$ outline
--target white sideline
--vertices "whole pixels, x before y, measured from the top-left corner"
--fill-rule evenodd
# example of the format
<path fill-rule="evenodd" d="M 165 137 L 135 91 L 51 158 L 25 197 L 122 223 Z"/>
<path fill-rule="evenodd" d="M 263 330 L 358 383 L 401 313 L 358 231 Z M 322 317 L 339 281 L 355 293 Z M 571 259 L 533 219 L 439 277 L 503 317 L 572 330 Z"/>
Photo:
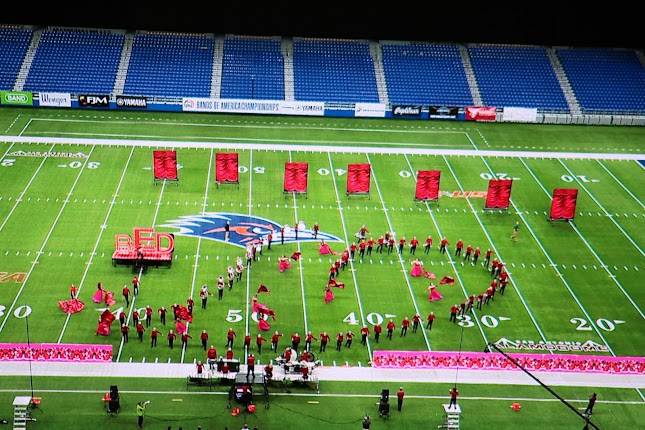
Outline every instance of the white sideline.
<path fill-rule="evenodd" d="M 39 137 L 31 137 L 0 135 L 0 142 L 25 143 L 33 143 L 110 146 L 132 146 L 156 148 L 202 148 L 276 151 L 322 152 L 335 153 L 386 154 L 430 155 L 502 157 L 515 158 L 521 157 L 526 158 L 579 159 L 622 160 L 645 160 L 645 154 L 593 153 L 580 152 L 524 151 L 444 149 L 389 147 L 372 147 L 320 145 L 261 144 L 220 142 L 202 142 L 159 140 L 69 138 Z"/>
<path fill-rule="evenodd" d="M 522 371 L 497 370 L 439 369 L 390 369 L 366 367 L 334 367 L 322 366 L 314 370 L 320 381 L 387 382 L 448 383 L 453 384 L 458 373 L 458 381 L 463 384 L 526 385 L 532 386 L 539 385 Z M 99 363 L 31 362 L 33 376 L 131 378 L 184 378 L 195 373 L 195 364 L 122 363 L 118 362 Z M 534 372 L 533 374 L 549 386 L 624 388 L 645 388 L 645 375 L 562 372 Z M 3 362 L 0 368 L 0 376 L 29 376 L 29 362 Z M 247 367 L 242 364 L 240 372 L 245 373 Z"/>

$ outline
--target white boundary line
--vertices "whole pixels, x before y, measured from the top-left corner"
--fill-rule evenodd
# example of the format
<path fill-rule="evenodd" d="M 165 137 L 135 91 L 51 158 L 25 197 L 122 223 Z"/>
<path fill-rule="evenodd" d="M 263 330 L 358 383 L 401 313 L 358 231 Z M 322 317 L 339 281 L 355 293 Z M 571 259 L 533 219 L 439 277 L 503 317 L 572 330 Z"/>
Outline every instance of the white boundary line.
<path fill-rule="evenodd" d="M 626 291 L 618 280 L 616 276 L 609 271 L 608 266 L 599 256 L 574 223 L 570 222 L 569 224 L 575 231 L 580 238 L 585 244 L 589 250 L 600 264 L 600 265 L 622 292 L 643 319 L 645 319 L 645 316 L 640 308 Z M 539 179 L 528 165 L 520 157 L 520 161 L 551 202 L 552 197 Z"/>
<path fill-rule="evenodd" d="M 640 205 L 641 209 L 645 209 L 645 205 L 621 182 L 600 160 L 596 160 L 599 165 L 621 186 L 636 202 Z"/>
<path fill-rule="evenodd" d="M 349 246 L 349 237 L 348 235 L 343 212 L 344 210 L 341 204 L 340 195 L 339 195 L 335 172 L 330 152 L 328 156 L 330 170 L 336 197 L 337 206 L 339 213 L 343 230 L 345 241 L 344 246 L 346 250 Z M 350 270 L 351 271 L 360 315 L 361 319 L 361 327 L 366 325 L 365 317 L 356 276 L 356 270 L 354 267 L 353 259 L 349 258 Z M 367 337 L 367 346 L 370 363 L 372 360 L 372 351 L 369 336 Z"/>
<path fill-rule="evenodd" d="M 9 132 L 9 131 L 20 118 L 22 115 L 20 112 L 13 121 L 7 128 L 4 132 L 5 134 Z"/>
<path fill-rule="evenodd" d="M 22 136 L 25 131 L 30 125 L 33 120 L 34 119 L 30 118 L 26 125 L 24 127 L 21 131 L 18 136 Z"/>
<path fill-rule="evenodd" d="M 99 244 L 103 234 L 107 227 L 107 223 L 117 198 L 124 178 L 135 148 L 133 147 L 130 152 L 129 156 L 123 169 L 120 179 L 112 197 L 108 210 L 102 224 L 101 224 L 98 236 L 87 263 L 78 287 L 77 297 L 81 291 L 94 258 Z M 60 344 L 64 335 L 67 326 L 70 320 L 72 314 L 68 314 L 57 341 Z"/>
<path fill-rule="evenodd" d="M 376 175 L 376 172 L 368 154 L 366 154 L 367 160 L 371 167 L 371 171 L 377 191 L 380 200 L 383 208 L 383 212 L 386 218 L 390 231 L 395 233 L 395 230 L 388 214 L 388 210 L 385 204 Z M 415 311 L 419 315 L 421 315 L 417 303 L 408 275 L 407 270 L 404 264 L 402 255 L 399 252 L 397 247 L 396 253 L 410 294 Z M 431 345 L 426 332 L 425 325 L 422 321 L 420 325 L 421 326 L 422 332 L 428 351 L 432 351 Z"/>
<path fill-rule="evenodd" d="M 624 229 L 617 222 L 614 218 L 595 197 L 571 170 L 566 166 L 562 160 L 558 159 L 559 162 L 574 179 L 585 191 L 592 199 L 596 204 L 622 233 L 635 248 L 639 251 L 642 256 L 645 256 L 645 253 Z"/>
<path fill-rule="evenodd" d="M 459 283 L 465 298 L 469 297 L 464 285 L 463 281 L 458 270 L 450 252 L 447 252 L 446 254 Z M 437 232 L 439 236 L 439 240 L 444 237 L 434 215 L 427 201 L 425 205 L 428 212 Z M 477 325 L 484 341 L 488 345 L 489 341 L 481 325 L 480 319 L 477 315 L 477 311 L 475 307 L 473 307 L 472 310 Z M 404 154 L 404 156 L 413 176 L 414 174 L 415 182 L 417 179 L 417 171 L 413 167 L 407 155 Z"/>
<path fill-rule="evenodd" d="M 246 278 L 247 276 L 246 289 L 245 312 L 245 330 L 244 335 L 250 335 L 249 326 L 250 312 L 250 291 L 251 269 L 251 263 L 249 263 L 246 268 L 247 269 Z M 248 206 L 248 215 L 251 216 L 253 207 L 252 202 L 252 194 L 253 172 L 253 149 L 251 149 L 249 155 L 249 183 Z M 243 346 L 244 361 L 245 365 L 247 363 L 247 359 L 250 352 L 248 350 L 244 351 L 245 348 Z"/>
<path fill-rule="evenodd" d="M 36 266 L 39 262 L 40 257 L 43 253 L 43 250 L 46 246 L 63 212 L 67 205 L 71 196 L 74 191 L 79 180 L 92 154 L 95 147 L 93 146 L 78 173 L 67 195 L 63 201 L 63 205 L 62 205 L 39 250 L 23 282 L 10 307 L 6 312 L 5 318 L 0 326 L 0 333 L 2 332 L 12 312 L 14 307 L 18 300 Z"/>
<path fill-rule="evenodd" d="M 61 144 L 80 145 L 134 146 L 156 148 L 208 148 L 221 149 L 287 151 L 337 153 L 388 154 L 467 156 L 502 157 L 511 158 L 524 157 L 522 158 L 579 159 L 621 160 L 645 160 L 645 154 L 593 153 L 581 153 L 541 151 L 468 150 L 435 149 L 425 148 L 393 148 L 385 146 L 376 148 L 338 145 L 287 145 L 213 142 L 198 142 L 163 140 L 107 139 L 62 138 L 44 137 L 0 136 L 0 142 Z"/>
<path fill-rule="evenodd" d="M 0 162 L 2 159 L 3 161 L 5 157 L 13 147 L 14 146 L 16 142 L 12 142 L 8 149 L 5 152 L 0 158 Z"/>
<path fill-rule="evenodd" d="M 303 308 L 303 312 L 305 335 L 308 333 L 308 327 L 306 305 L 303 270 L 302 259 L 303 258 L 299 258 L 298 261 L 299 265 L 300 283 L 302 300 Z M 299 219 L 297 207 L 296 194 L 292 192 L 293 198 L 293 204 L 296 226 L 299 221 Z M 302 252 L 301 251 L 300 241 L 296 241 L 297 247 L 298 252 Z M 289 161 L 292 162 L 292 155 L 290 150 L 289 153 Z"/>

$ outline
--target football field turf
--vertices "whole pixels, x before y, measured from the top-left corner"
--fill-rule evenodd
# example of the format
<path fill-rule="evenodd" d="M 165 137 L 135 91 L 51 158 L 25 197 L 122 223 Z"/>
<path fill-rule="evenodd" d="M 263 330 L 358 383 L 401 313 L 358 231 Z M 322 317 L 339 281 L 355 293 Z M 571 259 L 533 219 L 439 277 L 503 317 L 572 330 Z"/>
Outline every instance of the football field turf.
<path fill-rule="evenodd" d="M 499 342 L 509 348 L 524 343 L 561 343 L 562 353 L 579 343 L 596 346 L 595 354 L 642 356 L 645 348 L 644 292 L 643 287 L 645 224 L 643 167 L 635 160 L 610 160 L 461 156 L 407 154 L 404 148 L 643 153 L 645 130 L 636 128 L 263 117 L 1 109 L 0 128 L 7 136 L 133 139 L 274 144 L 271 150 L 240 149 L 240 187 L 214 185 L 213 148 L 177 148 L 180 183 L 152 184 L 152 148 L 124 146 L 0 143 L 0 273 L 0 342 L 25 342 L 24 314 L 28 314 L 31 342 L 112 343 L 116 361 L 180 362 L 205 359 L 197 335 L 205 328 L 219 353 L 224 350 L 226 330 L 231 326 L 237 333 L 235 356 L 242 356 L 242 337 L 247 330 L 253 338 L 259 333 L 248 303 L 262 282 L 272 291 L 258 298 L 277 313 L 270 328 L 285 334 L 279 346 L 286 347 L 290 333 L 353 332 L 358 335 L 350 349 L 319 351 L 315 342 L 314 353 L 326 365 L 368 365 L 373 350 L 482 351 L 487 342 Z M 157 348 L 150 348 L 148 333 L 140 344 L 131 328 L 129 343 L 123 343 L 115 323 L 110 337 L 97 337 L 94 332 L 101 307 L 90 300 L 99 281 L 110 291 L 128 314 L 149 304 L 154 310 L 195 297 L 204 283 L 214 292 L 216 280 L 244 249 L 217 241 L 177 235 L 172 268 L 149 268 L 142 274 L 140 295 L 127 308 L 119 291 L 134 276 L 131 268 L 111 264 L 115 233 L 132 233 L 133 227 L 155 227 L 158 231 L 179 231 L 167 225 L 183 217 L 222 212 L 268 219 L 280 225 L 302 219 L 308 228 L 317 221 L 322 231 L 349 243 L 363 224 L 375 239 L 388 230 L 400 237 L 424 239 L 431 234 L 435 243 L 427 256 L 421 246 L 415 254 L 438 279 L 446 275 L 456 278 L 454 286 L 439 286 L 443 301 L 427 301 L 428 279 L 409 277 L 412 257 L 407 250 L 357 259 L 339 277 L 346 286 L 329 305 L 322 301 L 331 259 L 318 254 L 318 242 L 274 243 L 221 301 L 211 296 L 206 311 L 196 305 L 188 349 L 169 349 L 162 337 Z M 454 324 L 448 321 L 450 306 L 488 288 L 490 273 L 453 255 L 456 240 L 491 250 L 506 264 L 512 280 L 504 295 Z M 473 191 L 485 191 L 489 178 L 514 178 L 511 209 L 506 213 L 483 212 L 484 199 L 464 196 Z M 576 223 L 552 223 L 547 220 L 552 189 L 559 187 L 579 189 Z M 284 162 L 291 160 L 309 162 L 308 198 L 282 194 Z M 413 200 L 416 170 L 442 170 L 440 203 L 420 204 Z M 370 198 L 344 196 L 348 163 L 371 163 L 372 167 Z M 398 325 L 393 339 L 360 345 L 358 331 L 363 326 L 391 319 Z M 432 310 L 438 317 L 431 329 L 399 336 L 400 320 L 417 312 L 424 318 Z M 85 310 L 68 318 L 56 303 L 68 297 L 71 283 L 78 285 Z M 302 260 L 284 273 L 278 273 L 278 256 L 291 254 L 301 248 Z M 356 152 L 319 152 L 314 145 L 356 146 Z M 360 148 L 401 147 L 400 154 L 364 153 Z M 438 241 L 444 235 L 450 242 L 448 254 L 438 253 Z M 291 151 L 281 144 L 312 145 L 309 151 Z M 266 345 L 259 358 L 262 363 L 276 357 Z M 509 239 L 516 220 L 520 222 L 519 241 Z M 44 156 L 49 151 L 82 155 L 77 157 Z M 152 323 L 165 334 L 170 325 L 162 328 L 155 313 Z M 342 251 L 343 243 L 330 240 L 331 249 Z"/>

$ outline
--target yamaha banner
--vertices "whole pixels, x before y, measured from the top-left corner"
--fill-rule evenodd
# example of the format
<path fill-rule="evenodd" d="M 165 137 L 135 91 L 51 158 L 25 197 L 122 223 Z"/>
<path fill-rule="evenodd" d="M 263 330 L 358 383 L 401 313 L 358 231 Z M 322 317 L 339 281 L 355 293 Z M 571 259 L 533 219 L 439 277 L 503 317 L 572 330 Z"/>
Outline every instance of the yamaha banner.
<path fill-rule="evenodd" d="M 411 117 L 418 118 L 421 116 L 422 106 L 420 105 L 392 105 L 392 115 L 396 117 Z"/>
<path fill-rule="evenodd" d="M 459 111 L 459 107 L 449 107 L 441 106 L 443 107 L 429 106 L 429 119 L 456 119 Z"/>
<path fill-rule="evenodd" d="M 138 108 L 147 109 L 147 97 L 121 96 L 116 96 L 116 104 L 117 108 Z"/>
<path fill-rule="evenodd" d="M 84 107 L 109 107 L 109 95 L 79 95 L 78 99 L 79 103 L 79 106 Z"/>

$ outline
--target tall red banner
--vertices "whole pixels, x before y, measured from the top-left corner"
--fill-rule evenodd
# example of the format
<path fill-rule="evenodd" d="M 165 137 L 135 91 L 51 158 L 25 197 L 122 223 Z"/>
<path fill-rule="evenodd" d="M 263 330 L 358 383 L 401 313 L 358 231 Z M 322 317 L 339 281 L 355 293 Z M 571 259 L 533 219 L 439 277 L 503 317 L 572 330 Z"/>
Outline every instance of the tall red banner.
<path fill-rule="evenodd" d="M 417 176 L 417 180 L 415 196 L 415 200 L 437 200 L 439 195 L 439 188 L 441 171 L 435 170 L 429 171 L 418 171 Z"/>
<path fill-rule="evenodd" d="M 489 182 L 485 206 L 486 209 L 508 209 L 510 202 L 512 184 L 512 180 L 508 179 L 503 179 L 499 180 L 490 180 Z"/>
<path fill-rule="evenodd" d="M 366 164 L 348 164 L 347 183 L 347 194 L 352 194 L 363 193 L 361 194 L 369 193 L 370 185 L 371 165 L 366 163 Z"/>
<path fill-rule="evenodd" d="M 465 114 L 466 120 L 483 121 L 496 121 L 496 107 L 476 107 L 472 106 L 465 108 Z"/>
<path fill-rule="evenodd" d="M 308 184 L 308 163 L 302 162 L 285 162 L 284 183 L 284 191 L 287 192 L 306 193 Z"/>
<path fill-rule="evenodd" d="M 155 150 L 153 153 L 154 179 L 157 180 L 178 180 L 177 169 L 177 164 L 176 151 L 172 150 Z"/>
<path fill-rule="evenodd" d="M 238 153 L 216 153 L 216 174 L 216 183 L 239 183 L 238 162 Z"/>
<path fill-rule="evenodd" d="M 555 188 L 553 194 L 550 215 L 550 220 L 570 220 L 575 217 L 578 189 L 567 189 Z"/>

